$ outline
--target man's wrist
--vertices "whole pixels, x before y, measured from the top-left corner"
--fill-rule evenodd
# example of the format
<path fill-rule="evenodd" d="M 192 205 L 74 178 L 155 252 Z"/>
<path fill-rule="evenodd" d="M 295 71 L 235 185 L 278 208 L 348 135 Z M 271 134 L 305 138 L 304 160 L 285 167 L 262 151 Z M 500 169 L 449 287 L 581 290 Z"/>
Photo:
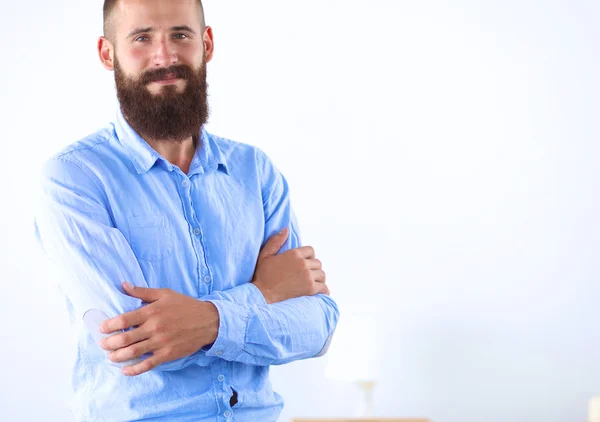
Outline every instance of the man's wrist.
<path fill-rule="evenodd" d="M 206 337 L 204 341 L 205 344 L 201 347 L 205 347 L 214 343 L 218 337 L 220 320 L 219 313 L 217 307 L 213 303 L 209 302 L 203 302 L 203 311 L 201 317 L 205 324 L 204 330 Z"/>

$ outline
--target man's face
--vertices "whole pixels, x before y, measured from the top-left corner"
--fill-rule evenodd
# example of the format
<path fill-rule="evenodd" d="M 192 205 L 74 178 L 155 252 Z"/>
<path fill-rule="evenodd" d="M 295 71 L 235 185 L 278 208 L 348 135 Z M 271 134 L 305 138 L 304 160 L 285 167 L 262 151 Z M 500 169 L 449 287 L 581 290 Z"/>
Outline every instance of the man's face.
<path fill-rule="evenodd" d="M 120 0 L 113 11 L 114 67 L 118 98 L 124 114 L 131 126 L 141 135 L 156 140 L 182 141 L 198 133 L 208 116 L 205 52 L 199 7 L 196 0 Z"/>

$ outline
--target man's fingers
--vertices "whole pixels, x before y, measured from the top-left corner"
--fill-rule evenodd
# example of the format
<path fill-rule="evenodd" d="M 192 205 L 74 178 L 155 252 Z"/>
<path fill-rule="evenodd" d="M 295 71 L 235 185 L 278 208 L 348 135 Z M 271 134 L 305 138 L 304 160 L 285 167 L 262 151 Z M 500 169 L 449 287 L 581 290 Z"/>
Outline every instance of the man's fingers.
<path fill-rule="evenodd" d="M 324 271 L 319 269 L 317 270 L 311 270 L 312 276 L 313 276 L 313 280 L 318 283 L 326 283 L 326 275 Z"/>
<path fill-rule="evenodd" d="M 123 282 L 122 285 L 125 292 L 127 295 L 141 299 L 147 303 L 151 303 L 159 299 L 168 293 L 168 289 L 161 289 L 151 288 L 137 287 L 127 282 Z"/>
<path fill-rule="evenodd" d="M 313 276 L 315 292 L 315 294 L 321 294 L 330 295 L 329 289 L 326 283 L 326 274 L 323 270 L 319 269 L 317 270 L 310 270 Z"/>
<path fill-rule="evenodd" d="M 122 362 L 140 357 L 145 354 L 152 351 L 152 346 L 150 340 L 146 340 L 133 344 L 128 347 L 113 351 L 108 356 L 111 361 L 116 362 Z"/>
<path fill-rule="evenodd" d="M 130 376 L 136 376 L 153 369 L 162 363 L 167 359 L 159 354 L 153 354 L 153 355 L 139 363 L 135 365 L 125 367 L 122 371 L 123 375 Z"/>
<path fill-rule="evenodd" d="M 145 322 L 148 318 L 148 308 L 153 305 L 148 305 L 136 310 L 118 316 L 105 321 L 100 326 L 100 331 L 106 334 L 129 328 L 134 326 L 138 326 Z"/>
<path fill-rule="evenodd" d="M 313 247 L 309 246 L 304 246 L 292 250 L 292 251 L 296 251 L 302 258 L 309 259 L 314 259 L 315 257 L 315 251 Z"/>
<path fill-rule="evenodd" d="M 307 261 L 308 267 L 309 269 L 314 270 L 321 270 L 322 268 L 322 264 L 320 260 L 316 259 L 308 259 Z"/>
<path fill-rule="evenodd" d="M 141 326 L 126 332 L 121 333 L 112 335 L 104 339 L 100 343 L 100 347 L 105 350 L 110 351 L 115 351 L 121 349 L 139 342 L 145 340 L 151 336 L 147 333 L 143 326 Z"/>
<path fill-rule="evenodd" d="M 275 255 L 277 254 L 285 243 L 288 237 L 288 229 L 284 228 L 282 231 L 270 237 L 260 251 L 258 259 L 259 261 Z"/>
<path fill-rule="evenodd" d="M 319 282 L 315 283 L 315 290 L 316 290 L 315 294 L 321 294 L 330 295 L 330 292 L 328 286 L 324 283 Z"/>

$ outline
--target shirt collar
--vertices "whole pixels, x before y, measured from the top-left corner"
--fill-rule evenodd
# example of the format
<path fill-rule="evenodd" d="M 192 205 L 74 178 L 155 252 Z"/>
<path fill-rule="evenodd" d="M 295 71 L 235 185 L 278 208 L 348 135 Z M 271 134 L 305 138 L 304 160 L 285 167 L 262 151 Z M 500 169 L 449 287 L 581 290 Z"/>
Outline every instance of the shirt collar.
<path fill-rule="evenodd" d="M 116 134 L 119 141 L 126 150 L 138 174 L 142 174 L 148 171 L 154 166 L 157 161 L 169 171 L 173 171 L 175 166 L 169 162 L 146 142 L 129 124 L 125 118 L 119 107 L 114 124 Z M 200 134 L 200 142 L 193 157 L 188 174 L 189 177 L 196 173 L 206 173 L 217 170 L 223 171 L 229 175 L 226 156 L 214 139 L 203 127 Z"/>

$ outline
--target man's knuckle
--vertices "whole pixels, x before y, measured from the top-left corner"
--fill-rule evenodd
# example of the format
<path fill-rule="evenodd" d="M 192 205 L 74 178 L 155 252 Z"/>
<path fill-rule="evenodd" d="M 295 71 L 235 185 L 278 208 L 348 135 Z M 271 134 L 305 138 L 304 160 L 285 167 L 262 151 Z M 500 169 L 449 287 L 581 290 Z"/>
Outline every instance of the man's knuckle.
<path fill-rule="evenodd" d="M 115 320 L 116 326 L 121 327 L 127 327 L 128 320 L 127 317 L 123 316 L 120 316 Z"/>
<path fill-rule="evenodd" d="M 128 332 L 124 333 L 123 333 L 120 339 L 119 343 L 122 345 L 128 344 L 132 344 L 134 341 L 133 335 Z"/>
<path fill-rule="evenodd" d="M 167 335 L 163 333 L 163 334 L 156 336 L 156 343 L 160 346 L 162 346 L 168 344 L 170 341 L 170 337 Z"/>

